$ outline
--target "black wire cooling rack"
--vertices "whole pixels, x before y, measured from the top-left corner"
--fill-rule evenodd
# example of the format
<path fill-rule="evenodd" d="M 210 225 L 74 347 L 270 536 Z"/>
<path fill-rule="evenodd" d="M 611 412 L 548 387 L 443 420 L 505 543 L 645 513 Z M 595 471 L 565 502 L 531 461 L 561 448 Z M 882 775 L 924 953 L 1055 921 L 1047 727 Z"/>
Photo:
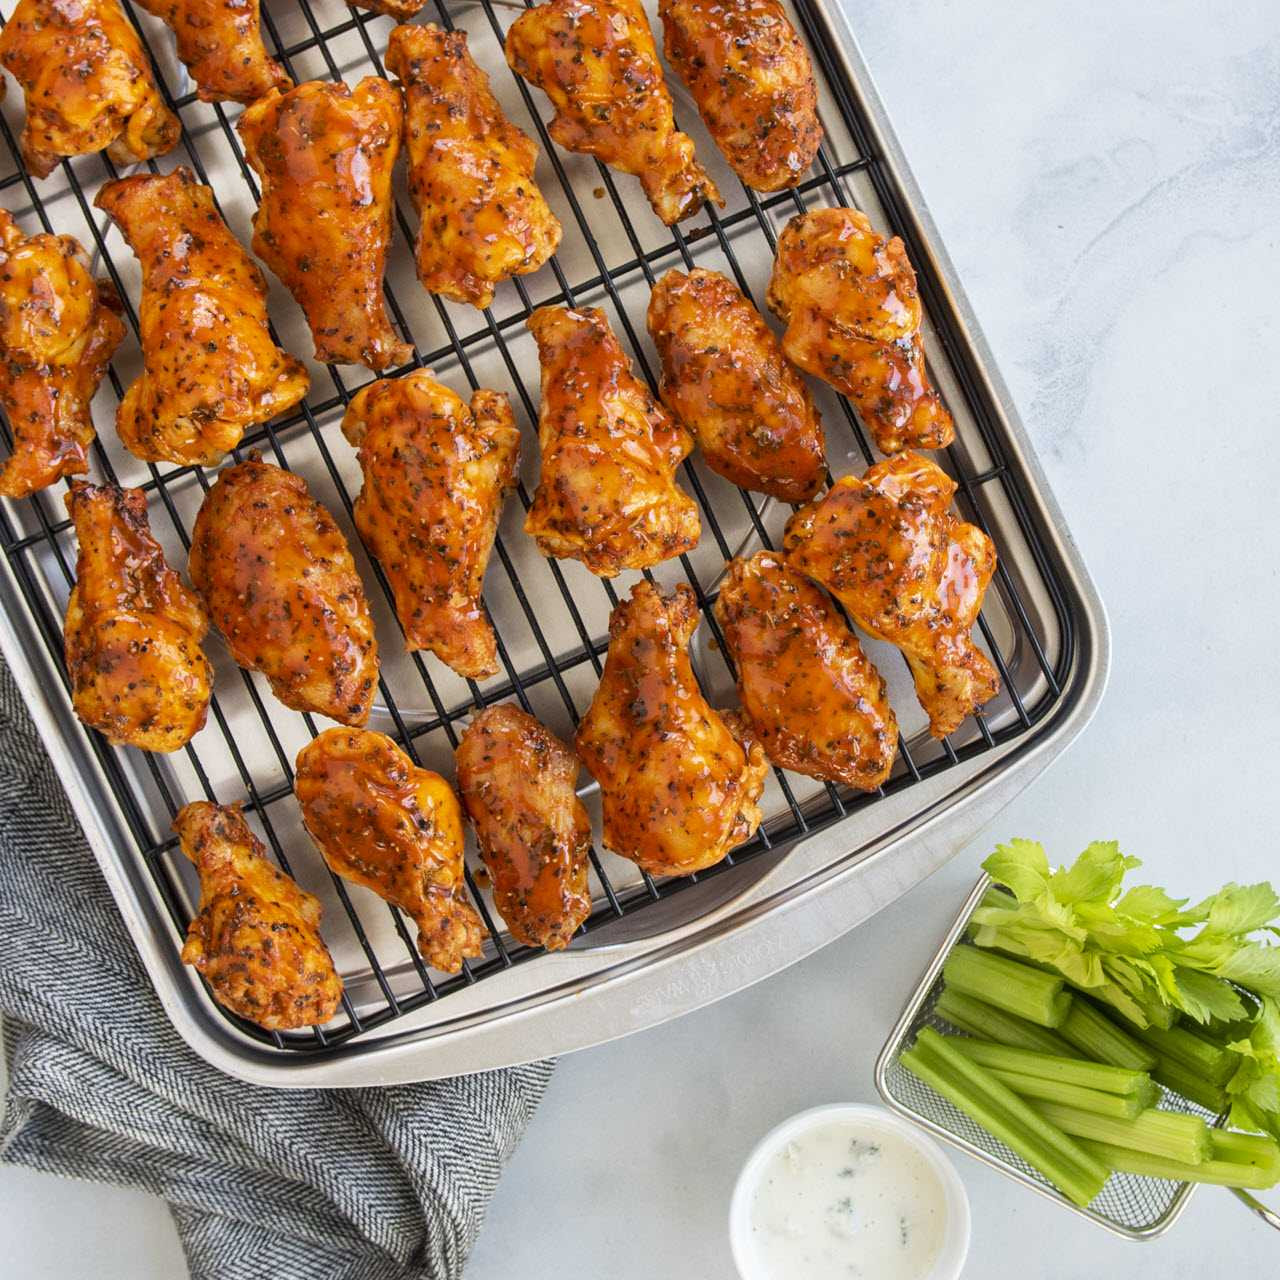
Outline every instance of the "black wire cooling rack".
<path fill-rule="evenodd" d="M 830 48 L 820 11 L 808 0 L 792 4 L 819 69 L 826 140 L 810 176 L 793 190 L 763 197 L 741 186 L 723 165 L 675 84 L 678 112 L 729 201 L 669 230 L 652 217 L 633 180 L 554 147 L 541 120 L 544 101 L 504 67 L 500 45 L 518 4 L 437 1 L 421 17 L 464 28 L 504 107 L 540 142 L 539 181 L 566 229 L 561 251 L 540 273 L 505 284 L 485 313 L 427 296 L 412 275 L 414 225 L 401 185 L 386 295 L 395 323 L 420 353 L 405 369 L 429 367 L 457 389 L 488 385 L 510 393 L 529 440 L 537 412 L 537 359 L 524 322 L 540 304 L 601 305 L 651 385 L 656 365 L 642 325 L 649 288 L 666 268 L 702 265 L 724 270 L 760 306 L 778 232 L 791 215 L 817 205 L 857 205 L 908 242 L 929 316 L 932 371 L 957 420 L 961 436 L 942 460 L 957 481 L 962 514 L 994 534 L 1002 560 L 978 628 L 1004 684 L 1001 698 L 940 744 L 927 738 L 898 655 L 869 646 L 887 673 L 903 730 L 898 766 L 882 791 L 867 796 L 775 771 L 760 832 L 718 866 L 694 876 L 659 882 L 598 847 L 591 853 L 595 907 L 575 945 L 592 945 L 612 924 L 801 838 L 1030 731 L 1055 709 L 1075 657 L 1071 610 L 976 380 L 908 216 L 871 147 L 862 109 Z M 426 968 L 399 913 L 330 874 L 301 831 L 292 795 L 293 755 L 319 729 L 311 718 L 280 708 L 257 677 L 238 670 L 210 639 L 217 677 L 208 726 L 173 758 L 114 748 L 87 730 L 93 751 L 173 920 L 173 945 L 179 946 L 194 905 L 192 877 L 169 826 L 188 800 L 240 801 L 283 868 L 327 901 L 324 932 L 351 992 L 333 1023 L 304 1033 L 272 1034 L 233 1018 L 244 1033 L 278 1049 L 323 1051 L 542 953 L 511 940 L 492 909 L 478 862 L 467 879 L 488 931 L 485 956 L 451 977 Z M 422 654 L 398 655 L 388 586 L 377 565 L 361 555 L 350 518 L 360 474 L 337 426 L 352 393 L 372 376 L 361 369 L 313 366 L 311 396 L 296 412 L 248 432 L 236 457 L 253 448 L 301 473 L 345 527 L 371 592 L 384 660 L 376 722 L 418 761 L 452 776 L 451 751 L 468 716 L 482 706 L 512 698 L 567 737 L 590 699 L 607 647 L 607 615 L 634 575 L 598 582 L 575 564 L 542 560 L 520 531 L 537 447 L 526 444 L 524 475 L 500 529 L 485 591 L 497 627 L 501 674 L 482 684 L 461 680 Z M 9 160 L 0 159 L 0 199 L 26 228 L 76 234 L 120 291 L 133 336 L 118 353 L 99 401 L 94 473 L 147 491 L 153 527 L 176 567 L 184 567 L 191 521 L 211 478 L 201 468 L 140 464 L 120 448 L 112 426 L 116 404 L 137 370 L 137 270 L 127 249 L 91 204 L 98 185 L 120 174 L 105 154 L 73 159 L 41 183 L 25 174 L 16 149 L 22 95 L 9 93 L 0 125 Z M 726 484 L 694 459 L 681 472 L 703 515 L 699 549 L 655 571 L 657 580 L 689 582 L 704 615 L 697 666 L 704 685 L 731 692 L 731 674 L 710 609 L 724 562 L 742 548 L 775 545 L 787 511 Z M 245 241 L 257 189 L 226 106 L 198 102 L 159 22 L 131 11 L 185 132 L 176 151 L 148 165 L 156 172 L 184 163 L 212 187 L 228 220 Z M 392 22 L 329 0 L 267 0 L 262 9 L 267 43 L 295 80 L 383 75 L 382 53 Z M 0 502 L 0 541 L 32 617 L 63 681 L 61 613 L 73 578 L 75 550 L 59 487 L 20 503 Z M 852 406 L 818 387 L 834 471 L 859 470 L 875 458 Z M 272 308 L 283 344 L 301 356 L 312 348 L 296 307 L 273 283 Z M 1010 536 L 1024 544 L 1006 559 Z"/>

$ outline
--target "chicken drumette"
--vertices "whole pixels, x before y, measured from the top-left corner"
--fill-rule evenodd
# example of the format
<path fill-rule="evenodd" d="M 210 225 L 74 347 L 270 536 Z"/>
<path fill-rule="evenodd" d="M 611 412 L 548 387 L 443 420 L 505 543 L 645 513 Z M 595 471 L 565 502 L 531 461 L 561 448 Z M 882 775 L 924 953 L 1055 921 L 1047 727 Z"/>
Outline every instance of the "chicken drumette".
<path fill-rule="evenodd" d="M 786 362 L 776 336 L 734 283 L 717 272 L 696 268 L 687 275 L 673 268 L 654 287 L 648 310 L 648 326 L 663 364 L 662 397 L 669 409 L 695 435 L 708 466 L 734 483 L 794 503 L 813 497 L 826 474 L 821 421 L 800 375 Z"/>
<path fill-rule="evenodd" d="M 372 891 L 410 916 L 418 928 L 417 946 L 428 963 L 445 972 L 458 972 L 464 959 L 482 955 L 483 928 L 479 915 L 465 898 L 463 821 L 460 806 L 448 784 L 438 774 L 415 766 L 406 754 L 387 736 L 367 730 L 331 729 L 319 735 L 297 757 L 295 790 L 307 830 L 333 872 Z"/>
<path fill-rule="evenodd" d="M 610 645 L 600 684 L 576 734 L 577 753 L 601 787 L 604 845 L 655 875 L 684 875 L 713 865 L 755 832 L 763 815 L 758 804 L 768 767 L 761 747 L 736 717 L 718 713 L 705 701 L 694 678 L 686 647 L 699 619 L 694 594 L 683 583 L 668 597 L 647 579 L 636 584 L 629 599 L 614 607 L 610 620 Z"/>
<path fill-rule="evenodd" d="M 336 1013 L 344 987 L 318 929 L 322 912 L 320 902 L 269 861 L 264 846 L 248 826 L 238 805 L 220 806 L 202 801 L 185 805 L 173 822 L 184 852 L 198 869 L 201 893 L 199 913 L 190 923 L 181 958 L 204 977 L 217 1001 L 235 1014 L 274 1032 L 326 1023 Z"/>
<path fill-rule="evenodd" d="M 992 662 L 975 646 L 970 635 L 997 562 L 992 541 L 978 528 L 959 519 L 948 508 L 957 485 L 930 460 L 910 451 L 874 465 L 862 478 L 843 476 L 826 494 L 795 513 L 786 529 L 784 545 L 789 563 L 830 590 L 865 631 L 900 648 L 909 662 L 919 700 L 929 717 L 931 734 L 941 738 L 958 728 L 966 716 L 996 695 L 1000 685 Z"/>
<path fill-rule="evenodd" d="M 538 343 L 542 367 L 542 398 L 539 417 L 542 474 L 524 527 L 545 555 L 580 559 L 594 574 L 612 577 L 624 569 L 649 567 L 695 547 L 701 534 L 696 505 L 674 482 L 674 471 L 692 449 L 692 437 L 672 419 L 637 378 L 601 310 L 547 307 L 537 310 L 527 322 Z"/>
<path fill-rule="evenodd" d="M 397 27 L 392 31 L 386 59 L 388 70 L 399 77 L 405 91 L 410 194 L 421 219 L 416 248 L 417 272 L 424 287 L 458 302 L 487 308 L 499 281 L 535 271 L 555 252 L 562 230 L 533 179 L 537 146 L 505 117 L 489 86 L 488 78 L 470 57 L 465 33 L 426 25 Z"/>
<path fill-rule="evenodd" d="M 763 551 L 748 559 L 731 560 L 714 609 L 737 672 L 737 683 L 744 716 L 772 762 L 792 771 L 873 791 L 888 778 L 897 750 L 897 727 L 882 678 L 835 607 L 822 591 L 790 567 L 773 551 Z"/>
<path fill-rule="evenodd" d="M 952 417 L 927 378 L 921 334 L 922 309 L 914 272 L 900 238 L 883 239 L 860 211 L 844 208 L 825 208 L 794 216 L 778 239 L 776 260 L 768 292 L 768 304 L 787 326 L 782 349 L 802 369 L 827 381 L 854 402 L 881 452 L 894 453 L 908 448 L 941 449 L 953 440 Z"/>
<path fill-rule="evenodd" d="M 181 137 L 181 121 L 164 104 L 146 52 L 117 0 L 19 0 L 0 35 L 0 61 L 25 90 L 27 115 L 21 138 L 22 159 L 31 173 L 43 179 L 63 158 L 105 150 L 115 163 L 128 166 L 171 150 Z"/>
<path fill-rule="evenodd" d="M 392 173 L 400 147 L 402 107 L 398 90 L 380 77 L 366 77 L 353 90 L 343 83 L 309 81 L 283 94 L 273 90 L 250 106 L 238 121 L 247 159 L 262 180 L 262 197 L 254 219 L 253 250 L 283 282 L 304 311 L 315 339 L 315 360 L 327 363 L 361 363 L 377 371 L 410 360 L 414 348 L 398 338 L 387 315 L 382 282 L 392 230 Z"/>
<path fill-rule="evenodd" d="M 23 498 L 64 476 L 88 471 L 87 452 L 96 435 L 89 406 L 112 355 L 124 335 L 120 301 L 110 283 L 93 280 L 87 269 L 85 251 L 73 237 L 42 234 L 25 237 L 8 211 L 0 210 L 0 403 L 14 438 L 14 450 L 0 474 L 0 495 Z"/>
<path fill-rule="evenodd" d="M 124 445 L 143 460 L 211 466 L 237 445 L 247 427 L 289 409 L 306 395 L 309 379 L 300 362 L 274 344 L 267 327 L 266 286 L 262 273 L 224 223 L 215 206 L 211 189 L 196 182 L 189 169 L 180 168 L 166 175 L 140 175 L 105 183 L 94 202 L 116 221 L 141 263 L 143 279 L 139 318 L 144 370 L 127 391 L 117 413 L 117 428 Z"/>
<path fill-rule="evenodd" d="M 279 701 L 295 710 L 326 715 L 345 724 L 363 724 L 368 717 L 378 678 L 377 647 L 366 598 L 346 541 L 330 514 L 309 494 L 303 477 L 253 458 L 223 470 L 201 505 L 194 525 L 188 569 L 235 661 L 245 669 L 262 671 Z"/>
<path fill-rule="evenodd" d="M 592 155 L 607 165 L 637 176 L 656 214 L 669 226 L 692 214 L 707 200 L 723 205 L 719 191 L 695 157 L 693 140 L 675 127 L 671 97 L 662 72 L 649 22 L 639 0 L 550 0 L 522 14 L 507 32 L 506 55 L 512 69 L 548 95 L 557 113 L 548 128 L 553 139 L 568 150 Z"/>
<path fill-rule="evenodd" d="M 143 491 L 75 483 L 65 499 L 79 542 L 76 581 L 69 598 L 65 623 L 65 653 L 75 711 L 84 723 L 102 732 L 110 741 L 156 752 L 171 752 L 185 745 L 204 724 L 211 692 L 212 670 L 200 646 L 209 626 L 201 601 L 169 566 L 151 533 Z"/>
<path fill-rule="evenodd" d="M 514 938 L 526 944 L 554 950 L 565 948 L 592 908 L 588 876 L 591 835 L 589 818 L 574 789 L 580 766 L 575 754 L 536 719 L 511 703 L 484 708 L 466 729 L 456 750 L 458 788 L 465 808 L 475 828 L 480 854 L 492 878 L 495 903 Z"/>

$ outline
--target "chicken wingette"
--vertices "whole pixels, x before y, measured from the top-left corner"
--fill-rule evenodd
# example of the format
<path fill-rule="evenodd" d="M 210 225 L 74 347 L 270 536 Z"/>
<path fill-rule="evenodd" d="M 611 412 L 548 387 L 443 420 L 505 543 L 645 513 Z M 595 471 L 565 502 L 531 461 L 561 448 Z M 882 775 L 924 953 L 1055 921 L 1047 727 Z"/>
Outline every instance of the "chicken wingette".
<path fill-rule="evenodd" d="M 693 590 L 681 583 L 670 596 L 645 579 L 611 612 L 609 649 L 599 686 L 576 734 L 576 747 L 582 762 L 601 786 L 604 845 L 654 875 L 685 875 L 715 864 L 754 833 L 763 817 L 759 804 L 768 767 L 761 747 L 737 718 L 717 712 L 706 702 L 694 678 L 686 647 L 699 620 Z"/>
<path fill-rule="evenodd" d="M 359 725 L 367 721 L 378 678 L 377 646 L 367 601 L 346 540 L 327 510 L 309 494 L 303 477 L 253 458 L 223 470 L 201 504 L 193 529 L 188 571 L 237 664 L 264 673 L 277 699 L 294 710 L 322 714 L 346 724 Z"/>
<path fill-rule="evenodd" d="M 94 202 L 114 219 L 141 263 L 143 280 L 139 320 L 144 369 L 127 391 L 117 412 L 117 429 L 124 445 L 140 459 L 211 466 L 238 445 L 246 428 L 291 408 L 305 396 L 310 379 L 299 361 L 276 346 L 269 332 L 264 275 L 223 222 L 208 186 L 197 183 L 190 171 L 181 167 L 166 175 L 144 174 L 105 183 Z"/>
<path fill-rule="evenodd" d="M 125 332 L 119 298 L 107 280 L 94 281 L 87 268 L 88 257 L 75 237 L 40 233 L 26 238 L 8 211 L 0 210 L 0 404 L 14 439 L 14 451 L 0 472 L 0 495 L 23 498 L 63 477 L 88 471 L 88 449 L 95 437 L 90 403 Z"/>
<path fill-rule="evenodd" d="M 246 158 L 262 180 L 262 195 L 254 219 L 253 249 L 286 286 L 305 313 L 315 341 L 315 360 L 325 363 L 361 363 L 377 372 L 412 359 L 413 346 L 397 337 L 387 313 L 382 287 L 393 217 L 392 174 L 400 147 L 402 108 L 398 90 L 380 77 L 366 77 L 352 89 L 344 83 L 309 81 L 282 94 L 274 89 L 248 107 L 236 125 L 244 142 Z"/>
<path fill-rule="evenodd" d="M 524 526 L 544 555 L 580 559 L 595 575 L 613 576 L 625 569 L 650 567 L 697 546 L 701 526 L 694 501 L 675 484 L 673 473 L 692 448 L 692 436 L 671 418 L 636 376 L 601 310 L 545 307 L 535 311 L 527 323 L 538 344 L 542 369 L 542 398 L 539 415 L 541 477 Z"/>
<path fill-rule="evenodd" d="M 467 727 L 456 749 L 457 780 L 462 802 L 475 830 L 479 852 L 491 877 L 496 907 L 516 941 L 550 950 L 564 949 L 592 909 L 588 878 L 591 831 L 588 815 L 575 790 L 580 764 L 572 751 L 532 716 L 511 703 L 483 708 Z"/>
<path fill-rule="evenodd" d="M 537 145 L 505 117 L 489 86 L 488 78 L 471 57 L 465 33 L 428 25 L 398 26 L 392 31 L 386 57 L 387 69 L 401 80 L 405 102 L 410 195 L 421 219 L 415 252 L 419 281 L 433 293 L 481 308 L 489 306 L 498 282 L 538 270 L 555 251 L 563 231 L 533 179 Z"/>
<path fill-rule="evenodd" d="M 196 866 L 200 880 L 200 910 L 189 926 L 181 959 L 202 974 L 218 1004 L 272 1032 L 323 1024 L 333 1017 L 342 999 L 343 985 L 319 930 L 321 903 L 267 859 L 266 849 L 247 824 L 238 805 L 223 806 L 201 801 L 187 804 L 173 820 L 183 851 Z"/>
<path fill-rule="evenodd" d="M 899 237 L 883 238 L 860 211 L 844 208 L 827 208 L 796 215 L 781 232 L 767 303 L 787 326 L 782 345 L 787 357 L 804 370 L 826 381 L 853 401 L 881 453 L 946 447 L 955 437 L 952 417 L 927 377 L 921 333 L 922 309 L 915 275 Z"/>
<path fill-rule="evenodd" d="M 547 94 L 557 112 L 548 129 L 553 139 L 566 149 L 590 155 L 620 171 L 637 176 L 654 212 L 670 226 L 697 211 L 705 201 L 724 204 L 717 187 L 696 159 L 693 141 L 675 127 L 671 95 L 666 85 L 648 20 L 639 0 L 550 0 L 522 14 L 507 32 L 506 57 L 513 70 Z"/>
<path fill-rule="evenodd" d="M 909 451 L 874 465 L 862 477 L 844 476 L 825 494 L 793 515 L 785 531 L 784 546 L 789 564 L 828 588 L 867 633 L 896 645 L 907 658 L 921 705 L 929 716 L 931 733 L 939 739 L 956 730 L 970 713 L 999 693 L 999 678 L 991 662 L 970 638 L 997 562 L 993 543 L 979 528 L 960 519 L 949 510 L 956 483 L 927 458 Z"/>
<path fill-rule="evenodd" d="M 648 327 L 663 365 L 661 395 L 668 408 L 693 433 L 709 467 L 741 487 L 766 493 L 792 504 L 810 499 L 822 485 L 826 468 L 821 420 L 801 377 L 784 357 L 777 337 L 733 282 L 719 273 L 698 268 L 686 274 L 673 268 L 655 284 L 648 310 Z"/>
<path fill-rule="evenodd" d="M 461 808 L 451 788 L 439 774 L 419 767 L 387 736 L 366 730 L 330 729 L 319 735 L 297 756 L 295 790 L 306 828 L 334 873 L 370 890 L 411 916 L 418 929 L 417 946 L 427 963 L 447 973 L 458 972 L 464 959 L 481 957 L 484 932 L 481 919 L 466 898 L 463 857 L 464 835 Z"/>
<path fill-rule="evenodd" d="M 80 719 L 115 743 L 157 752 L 172 752 L 182 747 L 203 727 L 211 694 L 212 669 L 200 646 L 210 624 L 201 602 L 168 564 L 149 527 L 145 494 L 141 490 L 74 483 L 65 500 L 79 543 L 75 583 L 68 602 L 65 623 L 65 654 L 74 708 Z"/>

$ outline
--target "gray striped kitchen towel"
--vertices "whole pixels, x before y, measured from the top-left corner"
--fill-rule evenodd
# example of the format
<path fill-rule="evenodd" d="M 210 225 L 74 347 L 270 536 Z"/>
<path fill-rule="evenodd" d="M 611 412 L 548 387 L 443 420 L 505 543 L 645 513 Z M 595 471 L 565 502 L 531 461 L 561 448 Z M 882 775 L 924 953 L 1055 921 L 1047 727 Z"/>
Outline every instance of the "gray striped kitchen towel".
<path fill-rule="evenodd" d="M 0 1132 L 0 1159 L 38 1169 L 144 1188 L 168 1200 L 195 1280 L 451 1280 L 460 1276 L 502 1169 L 545 1090 L 553 1064 L 545 1063 L 419 1085 L 344 1091 L 277 1091 L 251 1086 L 219 1073 L 194 1054 L 176 1034 L 158 1002 L 7 669 L 0 661 L 0 997 L 10 1082 Z"/>

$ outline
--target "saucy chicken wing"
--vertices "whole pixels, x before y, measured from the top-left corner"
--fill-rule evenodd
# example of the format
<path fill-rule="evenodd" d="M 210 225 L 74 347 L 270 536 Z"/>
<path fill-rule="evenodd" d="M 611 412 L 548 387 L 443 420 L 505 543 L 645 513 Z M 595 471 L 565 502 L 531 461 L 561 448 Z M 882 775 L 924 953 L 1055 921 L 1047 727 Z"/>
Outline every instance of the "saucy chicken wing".
<path fill-rule="evenodd" d="M 648 327 L 663 364 L 661 395 L 668 408 L 695 436 L 709 467 L 735 484 L 793 503 L 810 499 L 822 485 L 826 468 L 821 421 L 802 379 L 783 356 L 777 337 L 733 282 L 716 272 L 696 268 L 687 275 L 673 268 L 654 287 L 648 310 Z"/>
<path fill-rule="evenodd" d="M 307 830 L 333 872 L 370 890 L 410 916 L 418 927 L 417 948 L 429 964 L 447 973 L 459 972 L 464 959 L 482 955 L 483 927 L 480 918 L 465 896 L 463 819 L 457 798 L 441 775 L 415 766 L 406 754 L 387 736 L 367 730 L 329 729 L 312 741 L 297 757 L 295 790 Z"/>
<path fill-rule="evenodd" d="M 124 335 L 120 301 L 111 284 L 90 277 L 85 252 L 75 238 L 41 233 L 26 238 L 8 212 L 0 209 L 0 402 L 14 439 L 14 451 L 0 472 L 0 494 L 12 498 L 25 497 L 64 476 L 88 471 L 87 452 L 96 435 L 90 405 L 112 355 Z"/>
<path fill-rule="evenodd" d="M 92 486 L 77 481 L 65 497 L 79 543 L 76 577 L 65 619 L 65 653 L 75 711 L 81 720 L 114 742 L 156 752 L 172 752 L 184 746 L 204 724 L 211 693 L 212 669 L 200 646 L 209 624 L 201 602 L 168 564 L 150 529 L 144 492 L 110 485 Z"/>
<path fill-rule="evenodd" d="M 886 240 L 873 230 L 867 216 L 853 209 L 824 208 L 795 216 L 779 238 L 767 303 L 787 326 L 782 345 L 787 356 L 802 369 L 826 381 L 853 401 L 882 453 L 895 453 L 907 448 L 942 449 L 955 437 L 952 417 L 927 378 L 921 334 L 921 304 L 914 272 L 899 237 Z"/>
<path fill-rule="evenodd" d="M 196 182 L 189 170 L 181 167 L 166 175 L 139 175 L 106 183 L 94 202 L 114 219 L 141 263 L 143 280 L 139 320 L 144 369 L 125 394 L 117 413 L 117 430 L 125 446 L 140 459 L 209 466 L 238 445 L 246 428 L 288 410 L 305 396 L 310 379 L 299 361 L 276 346 L 267 328 L 266 285 L 261 272 L 224 223 L 215 206 L 211 189 Z"/>
<path fill-rule="evenodd" d="M 344 435 L 357 451 L 366 482 L 355 504 L 355 523 L 366 546 L 381 563 L 391 583 L 408 650 L 429 649 L 460 675 L 482 680 L 498 671 L 495 634 L 482 605 L 483 580 L 505 494 L 513 487 L 520 436 L 506 395 L 482 389 L 473 394 L 470 407 L 423 369 L 400 377 L 371 383 L 353 397 L 342 423 Z"/>
<path fill-rule="evenodd" d="M 268 56 L 262 40 L 259 0 L 137 0 L 140 6 L 167 24 L 175 33 L 178 55 L 195 83 L 199 99 L 206 102 L 231 101 L 248 104 L 272 90 L 292 83 L 280 64 Z"/>
<path fill-rule="evenodd" d="M 295 711 L 319 713 L 345 724 L 360 725 L 367 721 L 378 677 L 377 646 L 367 601 L 346 539 L 326 509 L 310 495 L 301 476 L 253 458 L 223 470 L 203 501 L 193 527 L 189 572 L 238 665 L 264 673 L 277 699 Z"/>
<path fill-rule="evenodd" d="M 127 166 L 170 151 L 179 141 L 182 123 L 165 105 L 141 42 L 117 0 L 19 0 L 0 35 L 0 62 L 24 88 L 27 113 L 20 144 L 25 167 L 36 177 L 47 177 L 63 158 L 104 150 L 115 163 Z"/>
<path fill-rule="evenodd" d="M 685 875 L 713 865 L 754 833 L 763 817 L 758 803 L 768 767 L 761 747 L 735 716 L 718 714 L 703 698 L 693 674 L 686 648 L 699 619 L 693 591 L 683 583 L 667 596 L 645 579 L 611 612 L 609 649 L 601 681 L 576 736 L 577 752 L 601 787 L 604 845 L 654 875 Z"/>
<path fill-rule="evenodd" d="M 390 17 L 400 23 L 406 23 L 426 6 L 429 0 L 346 0 L 351 6 L 370 12 Z"/>
<path fill-rule="evenodd" d="M 742 182 L 758 191 L 773 192 L 797 184 L 812 163 L 824 136 L 817 115 L 816 89 L 807 49 L 778 0 L 660 0 L 659 12 L 664 28 L 664 51 L 673 68 L 688 87 L 711 134 Z"/>
<path fill-rule="evenodd" d="M 238 805 L 222 806 L 202 801 L 185 805 L 173 822 L 184 852 L 198 869 L 201 891 L 199 913 L 190 923 L 181 959 L 202 974 L 218 1004 L 268 1030 L 281 1031 L 322 1024 L 334 1016 L 342 997 L 343 985 L 319 930 L 321 903 L 268 860 L 265 848 L 246 823 Z"/>
<path fill-rule="evenodd" d="M 505 117 L 489 86 L 489 80 L 469 54 L 466 34 L 427 25 L 395 27 L 385 56 L 388 70 L 400 79 L 405 91 L 410 194 L 421 219 L 416 248 L 417 274 L 427 290 L 483 309 L 491 304 L 496 283 L 538 270 L 556 250 L 562 230 L 533 179 L 537 145 Z"/>
<path fill-rule="evenodd" d="M 548 129 L 553 139 L 568 150 L 588 154 L 621 171 L 638 177 L 653 210 L 669 226 L 696 212 L 706 200 L 723 204 L 718 188 L 696 159 L 692 139 L 675 127 L 672 104 L 648 21 L 639 0 L 551 0 L 523 13 L 507 32 L 506 57 L 513 70 L 547 94 L 557 112 Z"/>
<path fill-rule="evenodd" d="M 796 772 L 864 790 L 875 790 L 889 777 L 898 746 L 897 726 L 882 677 L 863 652 L 857 638 L 825 594 L 793 569 L 774 551 L 761 551 L 751 558 L 731 560 L 714 608 L 728 651 L 737 668 L 737 685 L 745 719 L 773 763 Z"/>
<path fill-rule="evenodd" d="M 574 933 L 591 912 L 588 872 L 591 835 L 588 814 L 574 791 L 580 764 L 571 750 L 532 716 L 510 703 L 484 708 L 467 727 L 456 750 L 457 778 L 463 805 L 475 828 L 480 854 L 492 878 L 495 904 L 514 938 L 523 943 L 556 951 L 568 946 Z"/>
<path fill-rule="evenodd" d="M 957 518 L 948 508 L 957 485 L 928 458 L 908 452 L 875 464 L 862 477 L 844 476 L 824 495 L 794 514 L 785 531 L 784 546 L 790 565 L 827 587 L 867 633 L 896 645 L 906 657 L 933 736 L 941 738 L 957 729 L 967 715 L 998 694 L 999 680 L 991 661 L 974 645 L 970 634 L 997 563 L 994 545 L 980 529 Z"/>
<path fill-rule="evenodd" d="M 542 370 L 542 395 L 539 417 L 541 477 L 524 526 L 544 555 L 579 559 L 594 574 L 611 577 L 628 568 L 647 568 L 695 547 L 701 532 L 695 502 L 674 483 L 674 471 L 692 449 L 692 436 L 672 419 L 631 371 L 630 364 L 600 310 L 545 307 L 535 311 L 527 323 L 538 344 Z"/>
<path fill-rule="evenodd" d="M 305 313 L 315 341 L 315 360 L 325 363 L 361 363 L 377 371 L 412 359 L 413 346 L 398 339 L 386 311 L 383 282 L 393 214 L 392 173 L 400 147 L 402 108 L 398 90 L 380 77 L 366 77 L 353 90 L 344 83 L 309 81 L 283 94 L 274 89 L 247 108 L 238 121 L 247 159 L 262 180 L 262 196 L 254 220 L 253 250 L 283 282 Z"/>

